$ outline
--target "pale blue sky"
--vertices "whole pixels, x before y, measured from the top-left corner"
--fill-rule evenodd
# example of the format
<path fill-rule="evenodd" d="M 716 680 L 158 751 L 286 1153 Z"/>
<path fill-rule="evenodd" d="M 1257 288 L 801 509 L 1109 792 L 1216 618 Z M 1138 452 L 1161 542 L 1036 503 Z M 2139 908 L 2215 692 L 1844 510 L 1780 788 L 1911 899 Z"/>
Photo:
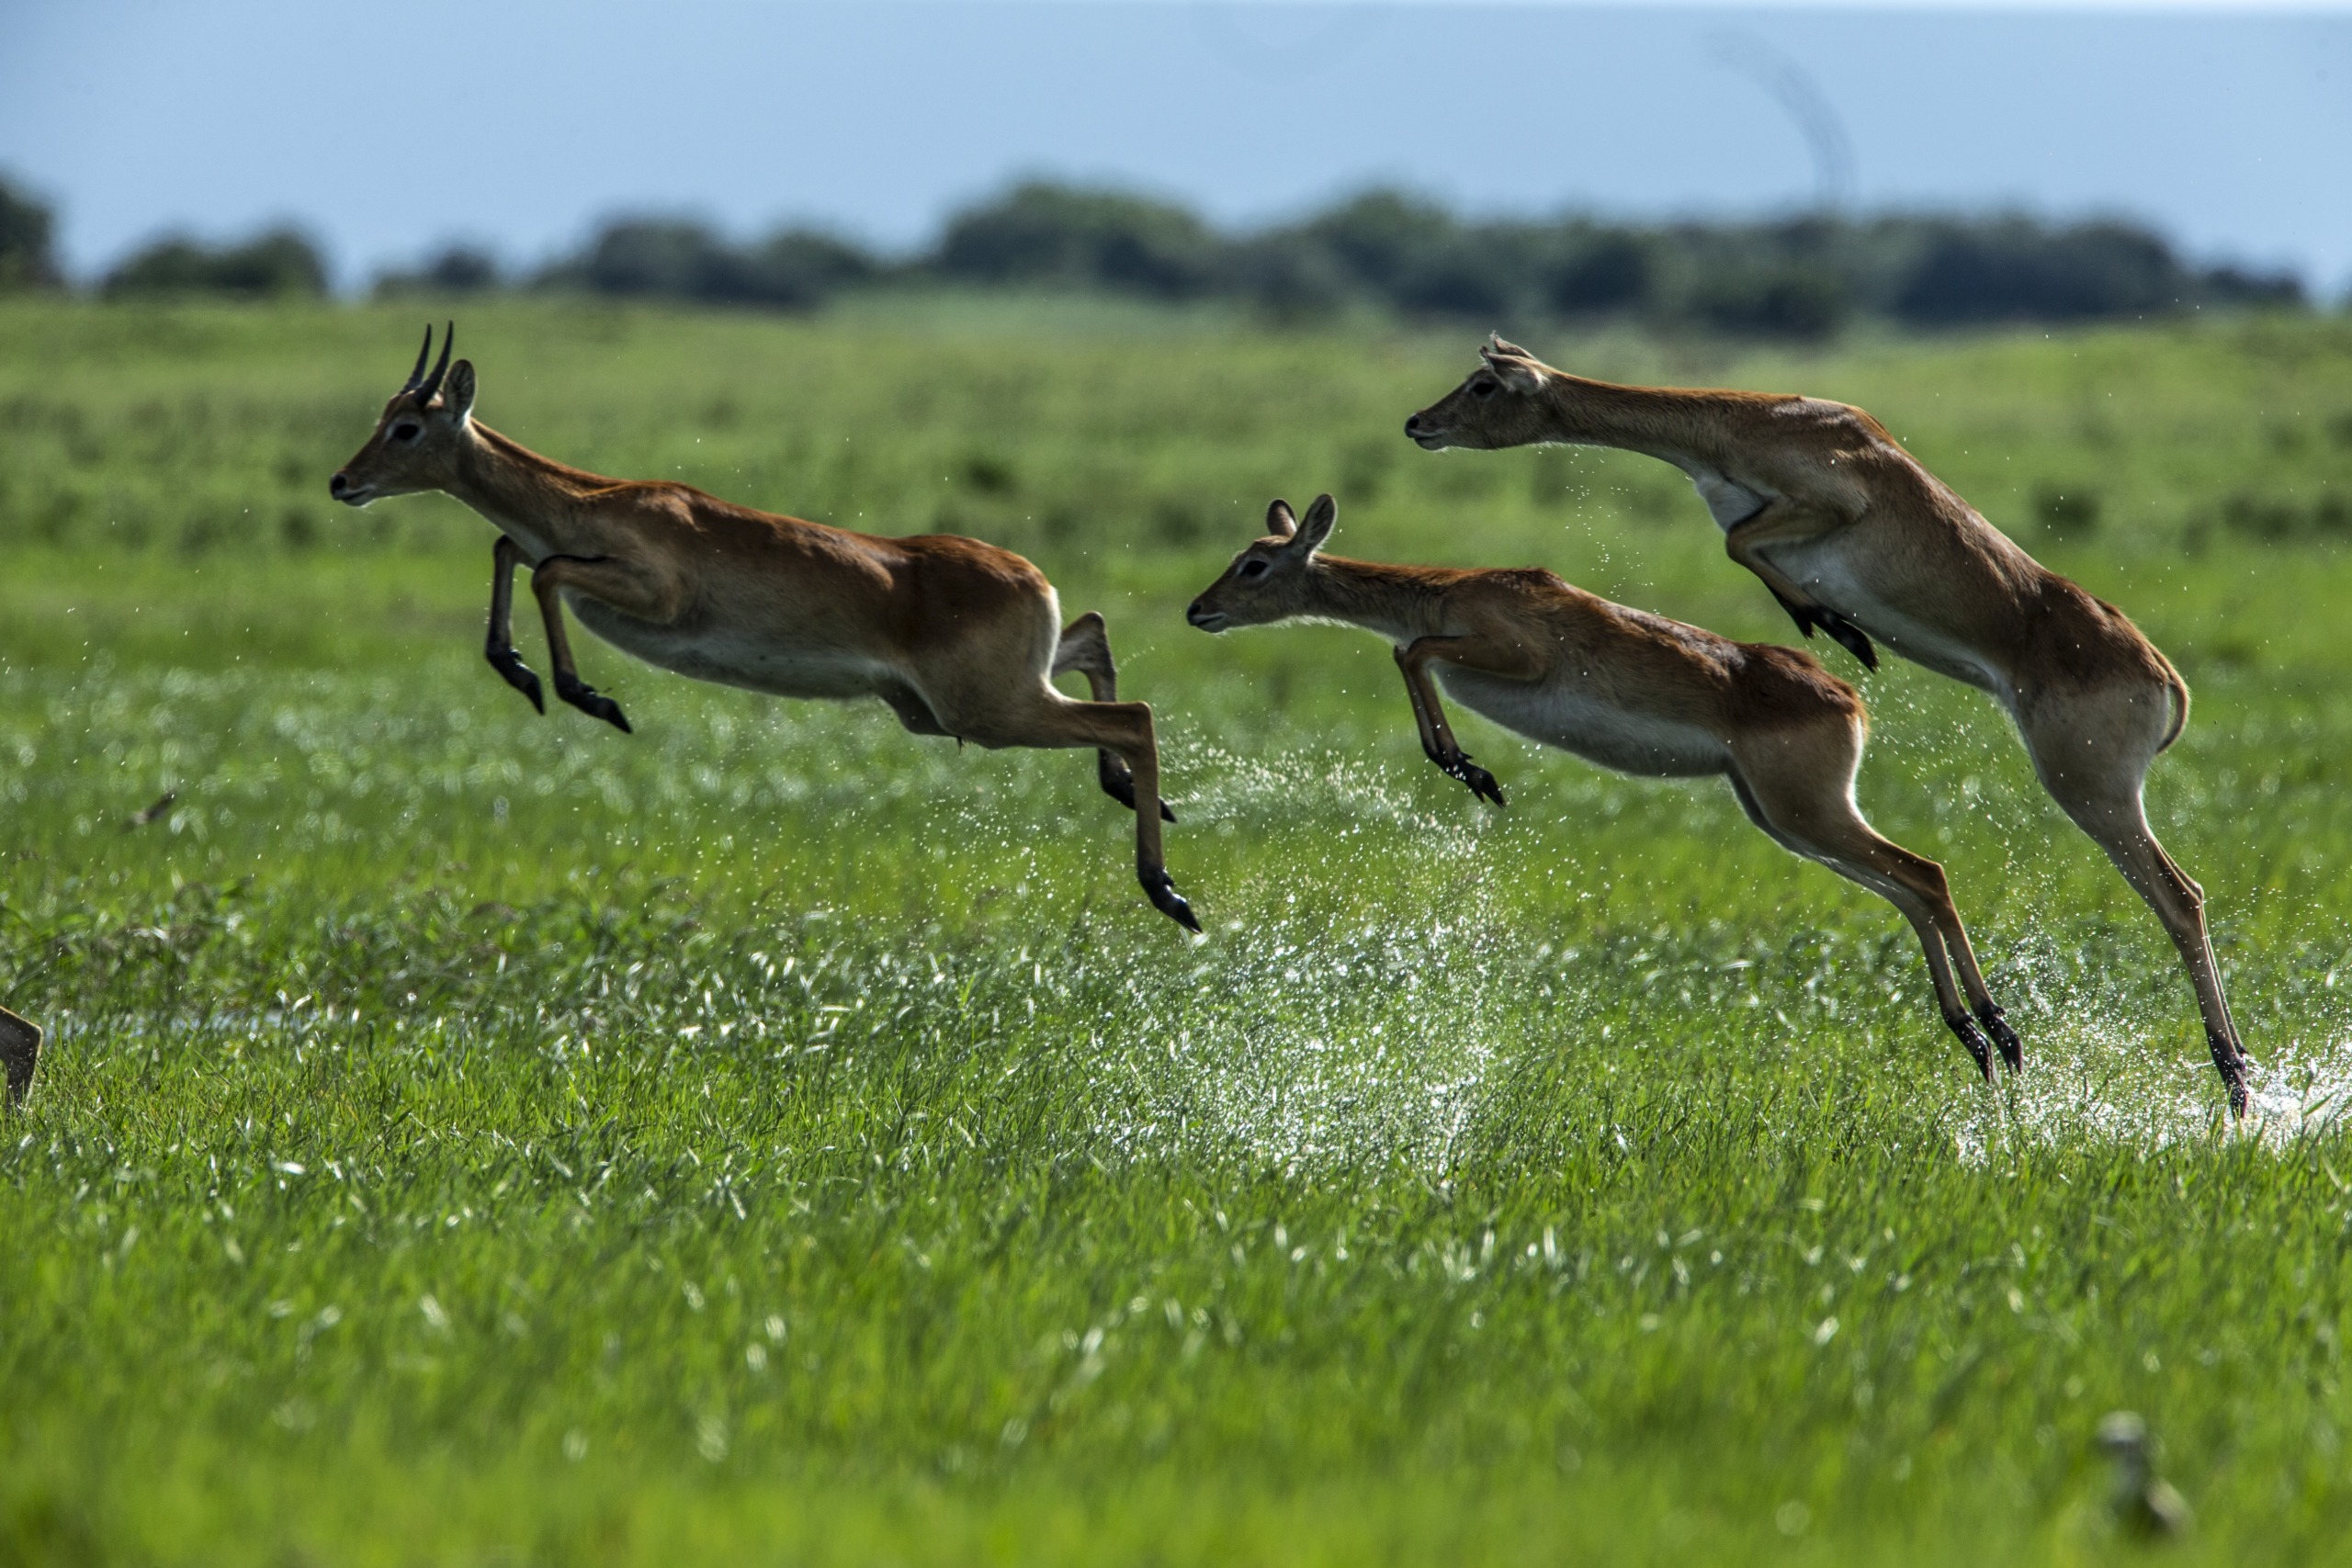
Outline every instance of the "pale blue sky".
<path fill-rule="evenodd" d="M 0 164 L 60 202 L 68 264 L 86 274 L 169 226 L 220 237 L 290 217 L 324 239 L 346 284 L 456 236 L 486 242 L 512 262 L 540 260 L 615 210 L 692 211 L 743 233 L 786 218 L 816 219 L 894 247 L 924 238 L 945 210 L 1028 171 L 1114 181 L 1175 195 L 1226 220 L 1280 217 L 1372 181 L 1401 182 L 1479 211 L 1541 213 L 1573 206 L 1632 215 L 1785 210 L 1812 199 L 1817 160 L 1796 118 L 1764 85 L 1785 63 L 1801 68 L 1844 134 L 1858 207 L 2019 205 L 2046 213 L 2120 212 L 2151 220 L 2199 254 L 2294 265 L 2332 293 L 2352 274 L 2352 9 L 1867 6 L 1792 8 L 1467 4 L 1214 5 L 1178 0 L 407 0 L 379 6 L 286 0 L 0 0 Z"/>

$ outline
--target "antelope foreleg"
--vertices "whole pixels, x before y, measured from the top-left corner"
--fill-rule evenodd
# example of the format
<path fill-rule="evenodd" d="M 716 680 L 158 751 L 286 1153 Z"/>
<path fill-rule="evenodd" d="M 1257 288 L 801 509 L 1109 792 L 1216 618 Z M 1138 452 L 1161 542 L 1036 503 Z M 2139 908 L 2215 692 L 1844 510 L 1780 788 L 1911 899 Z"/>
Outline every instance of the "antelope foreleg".
<path fill-rule="evenodd" d="M 549 556 L 535 566 L 531 586 L 540 607 L 549 648 L 557 694 L 562 700 L 629 733 L 632 728 L 617 704 L 581 680 L 570 649 L 560 594 L 569 589 L 640 619 L 660 623 L 674 619 L 679 608 L 676 590 L 640 566 L 611 557 Z"/>
<path fill-rule="evenodd" d="M 1085 677 L 1092 699 L 1100 704 L 1116 702 L 1116 671 L 1108 642 L 1106 624 L 1099 613 L 1086 612 L 1060 633 L 1050 672 L 1056 676 L 1076 671 Z M 1098 748 L 1098 779 L 1102 791 L 1132 811 L 1136 808 L 1137 795 L 1131 769 L 1114 750 Z M 1170 806 L 1163 800 L 1158 805 L 1161 818 L 1171 823 L 1178 819 Z"/>
<path fill-rule="evenodd" d="M 1541 676 L 1541 666 L 1515 641 L 1494 636 L 1466 635 L 1452 637 L 1424 637 L 1396 651 L 1426 754 L 1442 771 L 1462 782 L 1477 796 L 1502 807 L 1508 803 L 1491 772 L 1476 765 L 1460 747 L 1452 731 L 1427 666 L 1437 659 L 1513 679 L 1532 680 Z"/>
<path fill-rule="evenodd" d="M 546 712 L 541 680 L 522 660 L 513 640 L 511 612 L 514 569 L 529 563 L 522 549 L 509 537 L 502 534 L 493 547 L 493 577 L 485 648 L 486 660 L 508 684 L 524 694 L 542 716 Z"/>
<path fill-rule="evenodd" d="M 1790 615 L 1803 636 L 1810 638 L 1816 625 L 1872 671 L 1879 667 L 1875 650 L 1868 636 L 1838 612 L 1823 605 L 1759 551 L 1767 545 L 1814 539 L 1844 525 L 1841 520 L 1829 517 L 1783 497 L 1769 502 L 1761 510 L 1726 530 L 1725 546 L 1729 558 L 1758 577 Z"/>

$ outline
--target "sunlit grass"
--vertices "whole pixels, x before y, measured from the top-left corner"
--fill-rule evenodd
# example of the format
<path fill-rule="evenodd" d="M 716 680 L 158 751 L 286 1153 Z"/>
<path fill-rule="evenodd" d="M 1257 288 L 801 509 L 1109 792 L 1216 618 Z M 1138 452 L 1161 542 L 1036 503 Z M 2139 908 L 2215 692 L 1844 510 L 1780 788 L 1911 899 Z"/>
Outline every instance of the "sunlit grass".
<path fill-rule="evenodd" d="M 906 532 L 962 518 L 1035 554 L 1077 608 L 1107 612 L 1126 691 L 1157 705 L 1177 809 L 1169 863 L 1209 930 L 1191 942 L 1136 894 L 1127 824 L 1080 754 L 989 753 L 904 735 L 882 710 L 785 705 L 691 684 L 582 645 L 639 733 L 533 712 L 479 662 L 487 528 L 432 501 L 333 513 L 319 489 L 405 366 L 385 317 L 12 312 L 55 374 L 0 367 L 9 571 L 0 584 L 0 997 L 53 1031 L 35 1103 L 0 1127 L 0 1562 L 1304 1561 L 2077 1560 L 2117 1551 L 2091 1431 L 2109 1408 L 2142 1410 L 2200 1521 L 2182 1560 L 2312 1557 L 2352 1528 L 2340 1451 L 2351 1163 L 2335 1098 L 2352 1085 L 2352 816 L 2341 548 L 2318 533 L 2267 544 L 2215 522 L 2232 492 L 2331 483 L 2350 383 L 2266 330 L 1855 348 L 1806 364 L 1715 363 L 1714 375 L 1862 398 L 1985 502 L 2079 469 L 2109 497 L 2097 532 L 2034 545 L 2132 612 L 2190 672 L 2196 717 L 2151 784 L 2158 831 L 2207 889 L 2267 1118 L 2230 1137 L 2185 983 L 2154 920 L 2038 792 L 2012 735 L 1982 700 L 1905 667 L 1864 681 L 1878 718 L 1860 795 L 1883 831 L 1943 862 L 2032 1070 L 1987 1092 L 1936 1018 L 1912 939 L 1890 908 L 1764 841 L 1719 787 L 1622 781 L 1464 720 L 1513 803 L 1494 813 L 1421 761 L 1385 650 L 1330 629 L 1201 637 L 1178 616 L 1274 494 L 1339 489 L 1346 549 L 1408 559 L 1543 560 L 1596 587 L 1752 635 L 1782 636 L 1691 502 L 1635 466 L 1554 453 L 1423 458 L 1393 428 L 1457 369 L 1458 345 L 1125 331 L 783 324 L 508 307 L 459 329 L 483 363 L 485 418 L 569 459 Z M 2292 392 L 2303 445 L 2276 446 L 2245 397 L 2264 378 Z M 2126 412 L 2055 427 L 2032 416 L 2111 389 Z M 1617 344 L 1623 370 L 1676 368 L 1662 350 Z"/>

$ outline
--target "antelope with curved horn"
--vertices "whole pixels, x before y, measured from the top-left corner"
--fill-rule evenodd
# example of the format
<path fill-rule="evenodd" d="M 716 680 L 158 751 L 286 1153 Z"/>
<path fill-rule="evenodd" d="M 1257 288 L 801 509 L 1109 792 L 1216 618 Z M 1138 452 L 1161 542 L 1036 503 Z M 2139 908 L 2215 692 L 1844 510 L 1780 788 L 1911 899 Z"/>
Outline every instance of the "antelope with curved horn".
<path fill-rule="evenodd" d="M 1540 569 L 1468 570 L 1373 563 L 1322 555 L 1337 510 L 1327 493 L 1298 521 L 1280 500 L 1268 512 L 1268 535 L 1247 547 L 1188 609 L 1188 621 L 1210 633 L 1304 616 L 1362 626 L 1392 642 L 1426 754 L 1478 795 L 1502 806 L 1501 790 L 1457 745 L 1430 676 L 1459 702 L 1518 734 L 1621 772 L 1644 776 L 1724 776 L 1747 817 L 1774 841 L 1884 897 L 1902 912 L 1921 940 L 1942 1018 L 1990 1080 L 1995 1042 L 2008 1068 L 2021 1065 L 2021 1044 L 1986 988 L 1939 865 L 1879 836 L 1861 817 L 1852 793 L 1868 721 L 1858 694 L 1804 651 L 1742 642 L 1602 600 Z"/>
<path fill-rule="evenodd" d="M 883 538 L 738 506 L 681 483 L 611 479 L 544 458 L 472 419 L 478 380 L 469 361 L 452 361 L 448 336 L 429 376 L 430 328 L 413 372 L 386 406 L 372 437 L 331 479 L 331 495 L 356 507 L 395 494 L 443 491 L 497 526 L 486 656 L 499 674 L 545 712 L 540 681 L 514 649 L 511 624 L 512 571 L 526 566 L 544 624 L 558 697 L 627 731 L 619 705 L 580 680 L 563 621 L 564 606 L 607 642 L 651 664 L 700 679 L 794 698 L 880 698 L 908 730 L 993 747 L 1097 749 L 1101 787 L 1136 813 L 1136 875 L 1154 907 L 1193 931 L 1200 927 L 1163 865 L 1159 760 L 1150 707 L 1115 699 L 1115 675 L 1102 616 L 1090 613 L 1060 628 L 1057 592 L 1028 559 L 983 542 L 952 536 Z M 1070 699 L 1051 680 L 1074 670 L 1087 678 L 1094 701 Z"/>
<path fill-rule="evenodd" d="M 1798 396 L 1620 386 L 1575 377 L 1542 364 L 1521 348 L 1490 337 L 1478 369 L 1446 398 L 1408 418 L 1405 434 L 1425 448 L 1496 449 L 1531 444 L 1593 445 L 1645 453 L 1683 469 L 1723 531 L 1729 557 L 1761 579 L 1808 637 L 1817 626 L 1874 670 L 1873 637 L 1909 660 L 1990 694 L 2014 719 L 2045 790 L 2109 857 L 2164 924 L 2186 967 L 2233 1115 L 2246 1111 L 2250 1064 L 2230 1013 L 2206 926 L 2203 891 L 2165 852 L 2147 823 L 2142 794 L 2148 767 L 2182 732 L 2189 693 L 2172 663 L 2118 610 L 2042 567 L 1920 465 L 1868 413 L 1848 405 Z"/>

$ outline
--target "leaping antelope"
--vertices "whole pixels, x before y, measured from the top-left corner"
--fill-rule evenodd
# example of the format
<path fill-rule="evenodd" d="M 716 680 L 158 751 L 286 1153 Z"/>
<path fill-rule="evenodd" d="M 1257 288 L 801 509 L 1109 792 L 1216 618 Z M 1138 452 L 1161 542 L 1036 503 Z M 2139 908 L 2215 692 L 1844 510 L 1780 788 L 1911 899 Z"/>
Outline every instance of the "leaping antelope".
<path fill-rule="evenodd" d="M 1852 785 L 1868 728 L 1858 694 L 1804 651 L 1741 642 L 1600 599 L 1541 569 L 1469 570 L 1361 562 L 1319 553 L 1337 519 L 1333 497 L 1323 494 L 1299 522 L 1281 500 L 1269 509 L 1267 536 L 1248 546 L 1187 610 L 1191 625 L 1211 633 L 1305 616 L 1359 626 L 1392 642 L 1426 754 L 1479 796 L 1504 803 L 1494 778 L 1460 750 L 1430 673 L 1459 702 L 1515 732 L 1620 772 L 1645 776 L 1724 776 L 1747 816 L 1774 841 L 1887 898 L 1910 921 L 1922 942 L 1942 1017 L 1988 1080 L 1993 1077 L 1993 1040 L 2008 1068 L 2021 1065 L 2021 1044 L 1986 988 L 1939 865 L 1880 837 L 1859 814 Z"/>
<path fill-rule="evenodd" d="M 989 747 L 1097 748 L 1102 788 L 1136 812 L 1137 877 L 1155 908 L 1193 931 L 1200 927 L 1163 866 L 1159 761 L 1148 705 L 1115 701 L 1115 673 L 1102 616 L 1090 612 L 1060 629 L 1057 592 L 1028 559 L 980 541 L 949 536 L 880 538 L 732 504 L 680 483 L 610 479 L 539 457 L 471 418 L 478 381 L 469 361 L 450 362 L 453 327 L 429 376 L 430 328 L 413 372 L 387 404 L 373 436 L 331 479 L 331 495 L 356 508 L 388 496 L 441 490 L 498 527 L 485 656 L 501 676 L 545 712 L 540 681 L 517 655 L 511 631 L 512 571 L 526 565 L 543 617 L 558 697 L 627 731 L 620 706 L 579 679 L 561 612 L 565 605 L 604 639 L 650 663 L 700 679 L 795 698 L 881 698 L 908 730 Z M 1051 677 L 1075 670 L 1087 678 L 1094 701 L 1075 701 L 1054 687 Z"/>
<path fill-rule="evenodd" d="M 1448 397 L 1407 419 L 1406 435 L 1429 450 L 1562 443 L 1617 447 L 1659 457 L 1687 473 L 1721 529 L 1731 558 L 1760 578 L 1808 637 L 1817 625 L 1874 670 L 1873 637 L 1907 659 L 1990 694 L 2014 719 L 2046 791 L 2103 850 L 2162 921 L 2184 961 L 2233 1114 L 2246 1111 L 2249 1062 L 2230 1013 L 2204 919 L 2204 892 L 2165 852 L 2147 824 L 2142 792 L 2148 767 L 2180 735 L 2188 713 L 2188 689 L 2170 662 L 2120 612 L 2039 564 L 1922 467 L 1864 411 L 1799 396 L 1619 386 L 1565 374 L 1500 339 L 1488 339 L 1480 367 Z"/>

